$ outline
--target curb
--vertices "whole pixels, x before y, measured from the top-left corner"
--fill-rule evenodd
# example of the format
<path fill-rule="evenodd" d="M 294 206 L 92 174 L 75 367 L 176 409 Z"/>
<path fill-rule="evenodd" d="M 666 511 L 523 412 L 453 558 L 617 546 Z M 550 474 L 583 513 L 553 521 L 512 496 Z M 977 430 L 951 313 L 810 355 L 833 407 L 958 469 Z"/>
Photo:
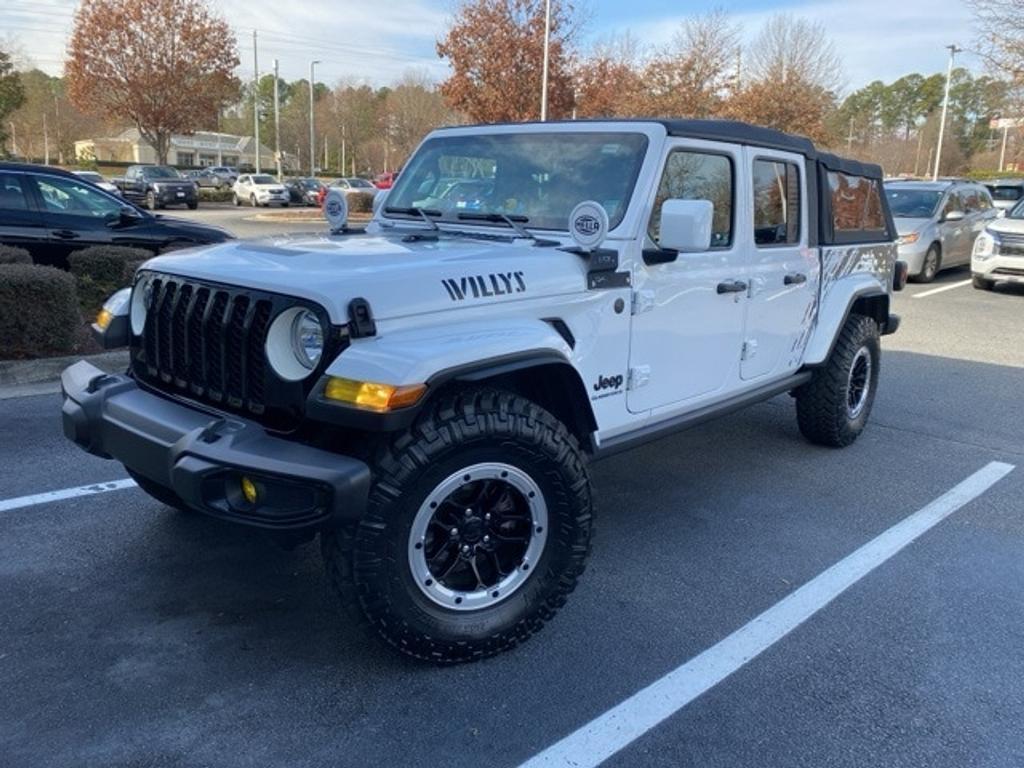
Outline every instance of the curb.
<path fill-rule="evenodd" d="M 109 373 L 123 372 L 127 369 L 129 362 L 128 350 L 116 350 L 89 356 L 76 356 L 30 360 L 0 361 L 0 389 L 59 382 L 62 370 L 82 359 Z"/>

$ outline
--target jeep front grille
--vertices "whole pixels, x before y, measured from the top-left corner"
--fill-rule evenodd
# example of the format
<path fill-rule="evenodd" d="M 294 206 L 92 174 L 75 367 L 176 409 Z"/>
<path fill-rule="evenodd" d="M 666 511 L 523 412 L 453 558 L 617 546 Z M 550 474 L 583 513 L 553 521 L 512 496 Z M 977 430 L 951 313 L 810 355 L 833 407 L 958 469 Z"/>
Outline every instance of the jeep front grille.
<path fill-rule="evenodd" d="M 282 311 L 300 304 L 314 311 L 328 328 L 327 317 L 321 308 L 291 297 L 160 274 L 150 273 L 145 327 L 141 336 L 132 340 L 132 370 L 137 379 L 157 389 L 212 405 L 219 409 L 254 417 L 275 428 L 286 429 L 293 427 L 301 417 L 305 398 L 316 379 L 315 372 L 307 382 L 293 383 L 280 380 L 267 365 L 264 348 L 271 322 Z M 325 359 L 341 351 L 341 341 L 348 337 L 343 333 L 329 332 Z"/>

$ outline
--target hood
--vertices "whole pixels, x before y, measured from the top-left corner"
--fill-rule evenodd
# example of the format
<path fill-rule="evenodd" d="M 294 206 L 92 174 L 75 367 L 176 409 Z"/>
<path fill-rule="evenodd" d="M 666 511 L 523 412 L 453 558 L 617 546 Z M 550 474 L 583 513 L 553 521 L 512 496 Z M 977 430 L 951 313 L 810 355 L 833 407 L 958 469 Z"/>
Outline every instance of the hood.
<path fill-rule="evenodd" d="M 157 226 L 165 226 L 173 229 L 175 234 L 185 235 L 199 242 L 210 243 L 219 243 L 230 240 L 235 240 L 234 235 L 225 229 L 214 225 L 202 223 L 192 220 L 159 214 L 153 215 L 143 210 L 144 215 L 148 216 Z"/>
<path fill-rule="evenodd" d="M 348 305 L 356 297 L 366 298 L 378 320 L 584 292 L 586 288 L 586 266 L 581 257 L 553 247 L 538 247 L 523 241 L 507 242 L 442 235 L 439 240 L 406 241 L 402 235 L 358 235 L 227 243 L 180 252 L 148 261 L 146 268 L 197 279 L 212 281 L 305 298 L 324 306 L 335 323 L 347 323 Z"/>
<path fill-rule="evenodd" d="M 996 234 L 1003 234 L 1024 236 L 1024 219 L 999 218 L 992 221 L 986 228 L 988 232 Z"/>
<path fill-rule="evenodd" d="M 928 218 L 897 218 L 894 218 L 898 235 L 902 236 L 919 231 L 933 222 Z"/>

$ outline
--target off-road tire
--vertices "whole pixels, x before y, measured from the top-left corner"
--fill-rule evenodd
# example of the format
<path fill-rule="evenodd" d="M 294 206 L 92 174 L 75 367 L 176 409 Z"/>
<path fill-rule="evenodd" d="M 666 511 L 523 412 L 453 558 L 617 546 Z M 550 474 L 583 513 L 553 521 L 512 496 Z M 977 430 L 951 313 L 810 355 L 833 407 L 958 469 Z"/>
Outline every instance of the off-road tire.
<path fill-rule="evenodd" d="M 141 490 L 154 499 L 164 505 L 180 512 L 191 512 L 185 504 L 173 491 L 149 479 L 126 467 L 125 469 Z"/>
<path fill-rule="evenodd" d="M 481 659 L 511 648 L 533 635 L 563 606 L 584 570 L 590 547 L 593 514 L 590 483 L 584 456 L 575 438 L 555 417 L 529 400 L 498 389 L 475 389 L 438 397 L 411 428 L 380 450 L 374 465 L 374 480 L 365 517 L 355 526 L 333 530 L 323 536 L 322 549 L 329 579 L 349 614 L 361 613 L 365 621 L 393 647 L 410 656 L 438 663 L 458 663 Z M 473 611 L 455 611 L 433 603 L 415 582 L 407 551 L 414 519 L 427 498 L 446 477 L 483 462 L 502 462 L 524 471 L 540 488 L 547 507 L 548 522 L 545 546 L 528 577 L 517 590 L 499 602 Z"/>
<path fill-rule="evenodd" d="M 972 276 L 972 284 L 974 288 L 981 290 L 990 291 L 994 290 L 995 285 L 995 281 L 978 276 Z"/>
<path fill-rule="evenodd" d="M 938 243 L 933 243 L 929 248 L 923 260 L 921 269 L 916 275 L 912 276 L 913 281 L 919 283 L 930 283 L 935 279 L 941 270 L 942 266 L 942 257 L 941 248 Z"/>
<path fill-rule="evenodd" d="M 853 314 L 847 320 L 830 356 L 824 365 L 814 371 L 811 381 L 796 390 L 798 424 L 801 432 L 811 443 L 837 448 L 847 447 L 857 439 L 866 426 L 876 394 L 880 364 L 880 335 L 876 321 L 863 315 Z M 870 368 L 868 372 L 868 390 L 861 408 L 855 416 L 851 415 L 849 404 L 851 381 L 851 370 L 862 349 L 870 356 Z"/>

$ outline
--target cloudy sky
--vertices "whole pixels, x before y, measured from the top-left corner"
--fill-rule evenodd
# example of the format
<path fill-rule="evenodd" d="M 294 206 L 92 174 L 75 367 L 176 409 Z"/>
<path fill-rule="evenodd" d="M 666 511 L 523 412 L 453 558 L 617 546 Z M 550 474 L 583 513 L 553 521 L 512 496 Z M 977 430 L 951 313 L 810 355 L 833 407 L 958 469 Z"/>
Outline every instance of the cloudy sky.
<path fill-rule="evenodd" d="M 944 70 L 947 54 L 943 47 L 954 42 L 969 48 L 973 36 L 970 12 L 962 0 L 725 0 L 717 3 L 686 0 L 585 0 L 588 10 L 587 36 L 594 39 L 629 30 L 641 41 L 657 44 L 668 41 L 683 17 L 721 6 L 742 25 L 747 38 L 755 36 L 759 25 L 772 14 L 782 12 L 823 22 L 842 56 L 847 90 L 853 90 L 875 79 L 890 81 L 913 70 L 929 73 Z M 278 57 L 283 78 L 292 79 L 307 76 L 310 59 L 321 59 L 316 79 L 331 83 L 343 78 L 381 85 L 393 81 L 408 69 L 424 70 L 437 79 L 445 77 L 445 65 L 434 54 L 434 41 L 447 25 L 455 0 L 306 0 L 291 3 L 279 0 L 210 0 L 225 16 L 238 34 L 243 77 L 252 75 L 252 29 L 260 30 L 260 70 L 266 72 Z M 77 0 L 0 0 L 0 44 L 47 71 L 58 75 Z M 978 60 L 965 53 L 961 64 L 978 69 Z"/>

